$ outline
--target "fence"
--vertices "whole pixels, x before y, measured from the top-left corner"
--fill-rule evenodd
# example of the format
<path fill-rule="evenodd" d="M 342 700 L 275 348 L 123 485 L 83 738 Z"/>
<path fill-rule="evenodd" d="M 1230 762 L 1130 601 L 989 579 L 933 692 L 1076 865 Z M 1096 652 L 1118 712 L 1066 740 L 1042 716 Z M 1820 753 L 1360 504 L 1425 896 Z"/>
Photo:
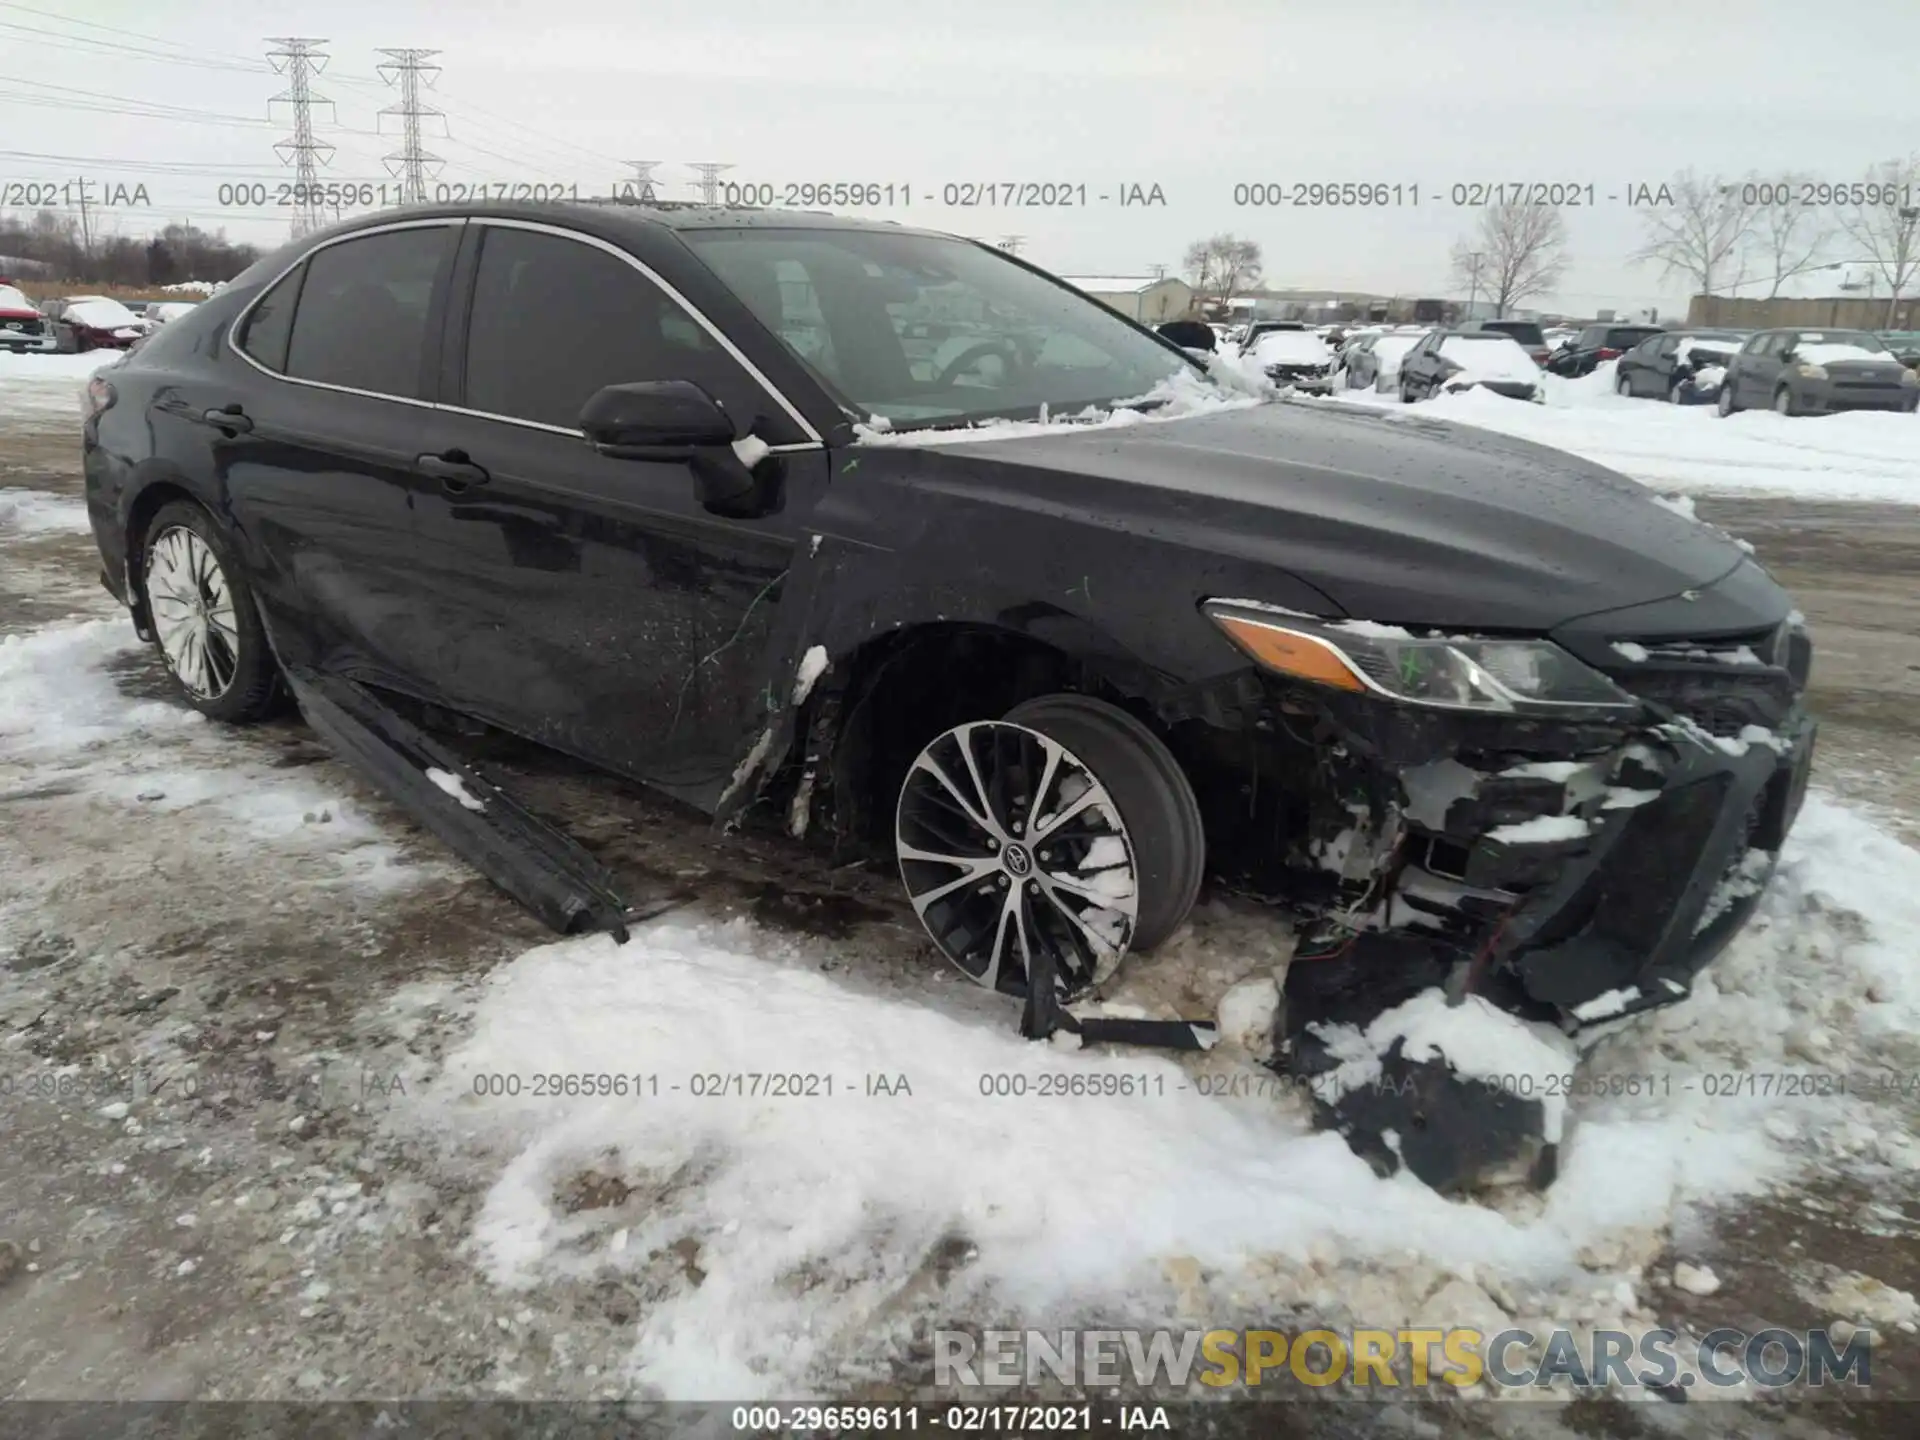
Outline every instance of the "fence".
<path fill-rule="evenodd" d="M 1694 296 L 1689 303 L 1687 323 L 1692 326 L 1761 329 L 1796 326 L 1874 330 L 1920 330 L 1920 295 L 1899 300 L 1889 313 L 1888 298 L 1840 297 L 1809 299 L 1763 299 L 1714 296 Z"/>

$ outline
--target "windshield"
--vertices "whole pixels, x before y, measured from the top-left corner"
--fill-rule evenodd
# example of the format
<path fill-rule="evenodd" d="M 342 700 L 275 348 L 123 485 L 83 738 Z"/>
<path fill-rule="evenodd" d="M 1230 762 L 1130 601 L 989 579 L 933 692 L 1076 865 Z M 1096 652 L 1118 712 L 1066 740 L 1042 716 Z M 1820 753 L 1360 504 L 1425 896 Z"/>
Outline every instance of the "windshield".
<path fill-rule="evenodd" d="M 1179 371 L 1197 372 L 1179 353 L 1126 324 L 1107 308 L 986 248 L 946 237 L 854 230 L 770 229 L 681 232 L 700 256 L 838 399 L 851 408 L 886 419 L 895 429 L 968 424 L 993 417 L 1067 413 L 1141 396 Z"/>
<path fill-rule="evenodd" d="M 1544 330 L 1537 324 L 1526 322 L 1493 322 L 1484 327 L 1493 332 L 1506 334 L 1526 345 L 1541 345 L 1545 343 Z"/>
<path fill-rule="evenodd" d="M 1891 355 L 1891 351 L 1874 336 L 1865 332 L 1849 331 L 1824 331 L 1820 332 L 1800 332 L 1794 344 L 1794 350 L 1800 357 L 1816 363 L 1821 361 Z"/>

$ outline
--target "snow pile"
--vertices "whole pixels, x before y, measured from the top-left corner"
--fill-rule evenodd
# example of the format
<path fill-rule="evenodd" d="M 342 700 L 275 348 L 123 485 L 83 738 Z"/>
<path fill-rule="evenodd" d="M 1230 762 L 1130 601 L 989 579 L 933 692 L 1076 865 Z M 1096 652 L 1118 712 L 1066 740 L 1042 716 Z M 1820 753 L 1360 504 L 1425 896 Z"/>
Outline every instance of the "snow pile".
<path fill-rule="evenodd" d="M 155 701 L 130 701 L 115 685 L 105 666 L 143 648 L 127 622 L 101 620 L 0 637 L 0 760 L 39 760 L 83 754 L 105 741 L 123 738 L 145 730 L 166 731 L 205 724 L 202 716 L 181 706 Z"/>
<path fill-rule="evenodd" d="M 884 992 L 819 973 L 832 950 L 735 922 L 655 922 L 622 948 L 601 937 L 544 945 L 489 976 L 470 1038 L 401 1115 L 424 1136 L 506 1159 L 473 1230 L 476 1257 L 503 1287 L 614 1277 L 665 1288 L 636 1333 L 632 1378 L 673 1398 L 754 1398 L 840 1384 L 894 1341 L 917 1304 L 937 1303 L 945 1314 L 1013 1313 L 1042 1328 L 1093 1308 L 1117 1323 L 1160 1323 L 1172 1269 L 1196 1276 L 1197 1306 L 1265 1313 L 1300 1299 L 1303 1270 L 1334 1256 L 1366 1277 L 1372 1324 L 1417 1317 L 1443 1272 L 1534 1295 L 1541 1314 L 1593 1309 L 1595 1249 L 1649 1257 L 1707 1207 L 1815 1167 L 1875 1164 L 1906 1146 L 1894 1111 L 1878 1118 L 1862 1099 L 1708 1081 L 1709 1077 L 1876 1068 L 1920 1021 L 1920 984 L 1906 951 L 1920 924 L 1920 855 L 1816 795 L 1756 918 L 1680 1005 L 1587 1032 L 1589 1078 L 1639 1076 L 1630 1093 L 1575 1094 L 1563 1116 L 1562 1178 L 1547 1195 L 1488 1206 L 1444 1201 L 1407 1175 L 1380 1181 L 1334 1135 L 1315 1133 L 1294 1095 L 1226 1104 L 1189 1083 L 1197 1067 L 1223 1060 L 1028 1045 L 1013 1033 L 1013 1009 L 933 988 Z M 1545 1101 L 1574 1065 L 1562 1036 L 1518 1024 L 1476 1000 L 1452 1010 L 1430 993 L 1377 1020 L 1365 1052 L 1394 1039 Z M 569 1208 L 562 1196 L 583 1170 L 616 1175 L 636 1198 L 610 1211 Z M 607 1076 L 605 1098 L 535 1098 L 529 1076 Z M 1637 1269 L 1607 1277 L 1599 1325 L 1637 1314 Z M 969 1260 L 933 1302 L 913 1288 L 935 1256 L 960 1249 Z M 1250 990 L 1228 1007 L 1237 1029 L 1254 1029 L 1265 1001 Z M 660 1281 L 674 1256 L 697 1256 L 699 1283 Z M 1035 1098 L 1049 1073 L 1093 1093 Z M 493 1095 L 487 1076 L 517 1077 L 516 1095 Z"/>
<path fill-rule="evenodd" d="M 90 534 L 90 524 L 84 503 L 59 495 L 28 489 L 0 488 L 0 530 L 29 535 L 52 533 Z"/>
<path fill-rule="evenodd" d="M 1231 393 L 1219 383 L 1211 384 L 1193 370 L 1182 368 L 1141 396 L 1115 403 L 1110 409 L 1092 404 L 1070 414 L 1046 415 L 1035 421 L 993 420 L 961 428 L 901 431 L 859 423 L 854 427 L 857 444 L 920 447 L 1060 434 L 1172 421 L 1262 404 L 1264 396 L 1258 393 Z M 1242 370 L 1228 368 L 1236 386 L 1251 388 Z"/>
<path fill-rule="evenodd" d="M 168 293 L 193 294 L 208 296 L 223 288 L 224 282 L 211 282 L 192 280 L 161 286 L 162 290 Z"/>
<path fill-rule="evenodd" d="M 0 415 L 30 411 L 57 409 L 71 411 L 78 396 L 83 396 L 86 382 L 96 373 L 122 360 L 123 352 L 70 354 L 0 351 Z"/>
<path fill-rule="evenodd" d="M 1338 392 L 1334 402 L 1376 406 L 1398 422 L 1454 421 L 1551 446 L 1607 466 L 1662 491 L 1727 491 L 1790 495 L 1811 500 L 1857 500 L 1920 505 L 1920 421 L 1907 413 L 1862 411 L 1812 418 L 1783 417 L 1768 411 L 1744 411 L 1722 419 L 1710 405 L 1677 405 L 1616 395 L 1610 361 L 1588 376 L 1570 380 L 1545 375 L 1545 405 L 1522 404 L 1476 388 L 1407 407 L 1394 403 L 1394 397 L 1363 391 Z"/>

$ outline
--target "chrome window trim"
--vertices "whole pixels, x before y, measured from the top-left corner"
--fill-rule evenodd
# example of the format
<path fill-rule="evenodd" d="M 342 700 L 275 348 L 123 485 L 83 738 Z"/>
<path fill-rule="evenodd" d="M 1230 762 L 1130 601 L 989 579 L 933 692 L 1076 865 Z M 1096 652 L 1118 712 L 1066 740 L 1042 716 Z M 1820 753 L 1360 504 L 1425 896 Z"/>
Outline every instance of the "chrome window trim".
<path fill-rule="evenodd" d="M 716 324 L 659 274 L 639 259 L 615 244 L 577 230 L 547 223 L 508 218 L 477 216 L 470 223 L 546 234 L 584 244 L 613 256 L 637 271 L 695 320 L 795 423 L 807 437 L 809 446 L 824 446 L 823 438 L 800 411 Z M 483 415 L 491 412 L 464 412 Z"/>
<path fill-rule="evenodd" d="M 443 413 L 490 420 L 499 423 L 584 441 L 585 433 L 577 428 L 561 427 L 542 422 L 465 407 L 437 403 L 433 408 Z M 823 441 L 798 441 L 769 446 L 767 453 L 780 454 L 818 451 L 826 448 Z"/>
<path fill-rule="evenodd" d="M 245 307 L 229 326 L 226 335 L 226 345 L 234 354 L 261 373 L 286 383 L 387 401 L 424 409 L 438 408 L 433 402 L 296 377 L 272 370 L 247 353 L 238 343 L 237 337 L 254 310 L 291 272 L 319 252 L 335 245 L 369 236 L 406 230 L 439 227 L 459 229 L 470 222 L 465 216 L 399 221 L 359 229 L 331 238 L 305 250 L 273 277 Z"/>

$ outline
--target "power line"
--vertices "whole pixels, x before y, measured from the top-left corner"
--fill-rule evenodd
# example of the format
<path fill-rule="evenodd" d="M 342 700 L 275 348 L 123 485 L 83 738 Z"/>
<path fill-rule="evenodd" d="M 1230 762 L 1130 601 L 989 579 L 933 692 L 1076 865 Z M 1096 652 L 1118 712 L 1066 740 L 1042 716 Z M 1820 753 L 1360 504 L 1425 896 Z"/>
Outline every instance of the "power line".
<path fill-rule="evenodd" d="M 402 149 L 383 158 L 391 174 L 401 180 L 404 199 L 411 203 L 424 203 L 427 197 L 426 183 L 428 166 L 432 166 L 436 178 L 446 163 L 443 158 L 424 151 L 420 125 L 422 118 L 438 118 L 444 123 L 443 111 L 420 105 L 420 81 L 423 75 L 431 89 L 442 67 L 422 63 L 440 51 L 414 48 L 383 48 L 377 52 L 392 58 L 376 68 L 389 85 L 398 84 L 402 103 L 381 110 L 380 117 L 399 116 L 403 123 Z"/>
<path fill-rule="evenodd" d="M 128 56 L 163 60 L 169 63 L 198 68 L 249 73 L 263 73 L 267 67 L 260 65 L 243 65 L 188 55 L 177 55 L 129 45 L 8 22 L 0 20 L 0 31 L 45 38 L 36 41 L 36 48 L 64 49 L 87 55 Z"/>
<path fill-rule="evenodd" d="M 317 167 L 330 163 L 335 146 L 313 138 L 311 111 L 314 104 L 332 105 L 332 101 L 311 93 L 309 79 L 324 70 L 328 56 L 314 48 L 326 40 L 297 37 L 271 37 L 269 43 L 282 47 L 268 54 L 275 71 L 289 76 L 289 89 L 268 103 L 291 103 L 294 108 L 294 134 L 273 147 L 284 163 L 293 163 L 296 177 L 291 235 L 297 240 L 320 225 L 317 195 Z"/>

